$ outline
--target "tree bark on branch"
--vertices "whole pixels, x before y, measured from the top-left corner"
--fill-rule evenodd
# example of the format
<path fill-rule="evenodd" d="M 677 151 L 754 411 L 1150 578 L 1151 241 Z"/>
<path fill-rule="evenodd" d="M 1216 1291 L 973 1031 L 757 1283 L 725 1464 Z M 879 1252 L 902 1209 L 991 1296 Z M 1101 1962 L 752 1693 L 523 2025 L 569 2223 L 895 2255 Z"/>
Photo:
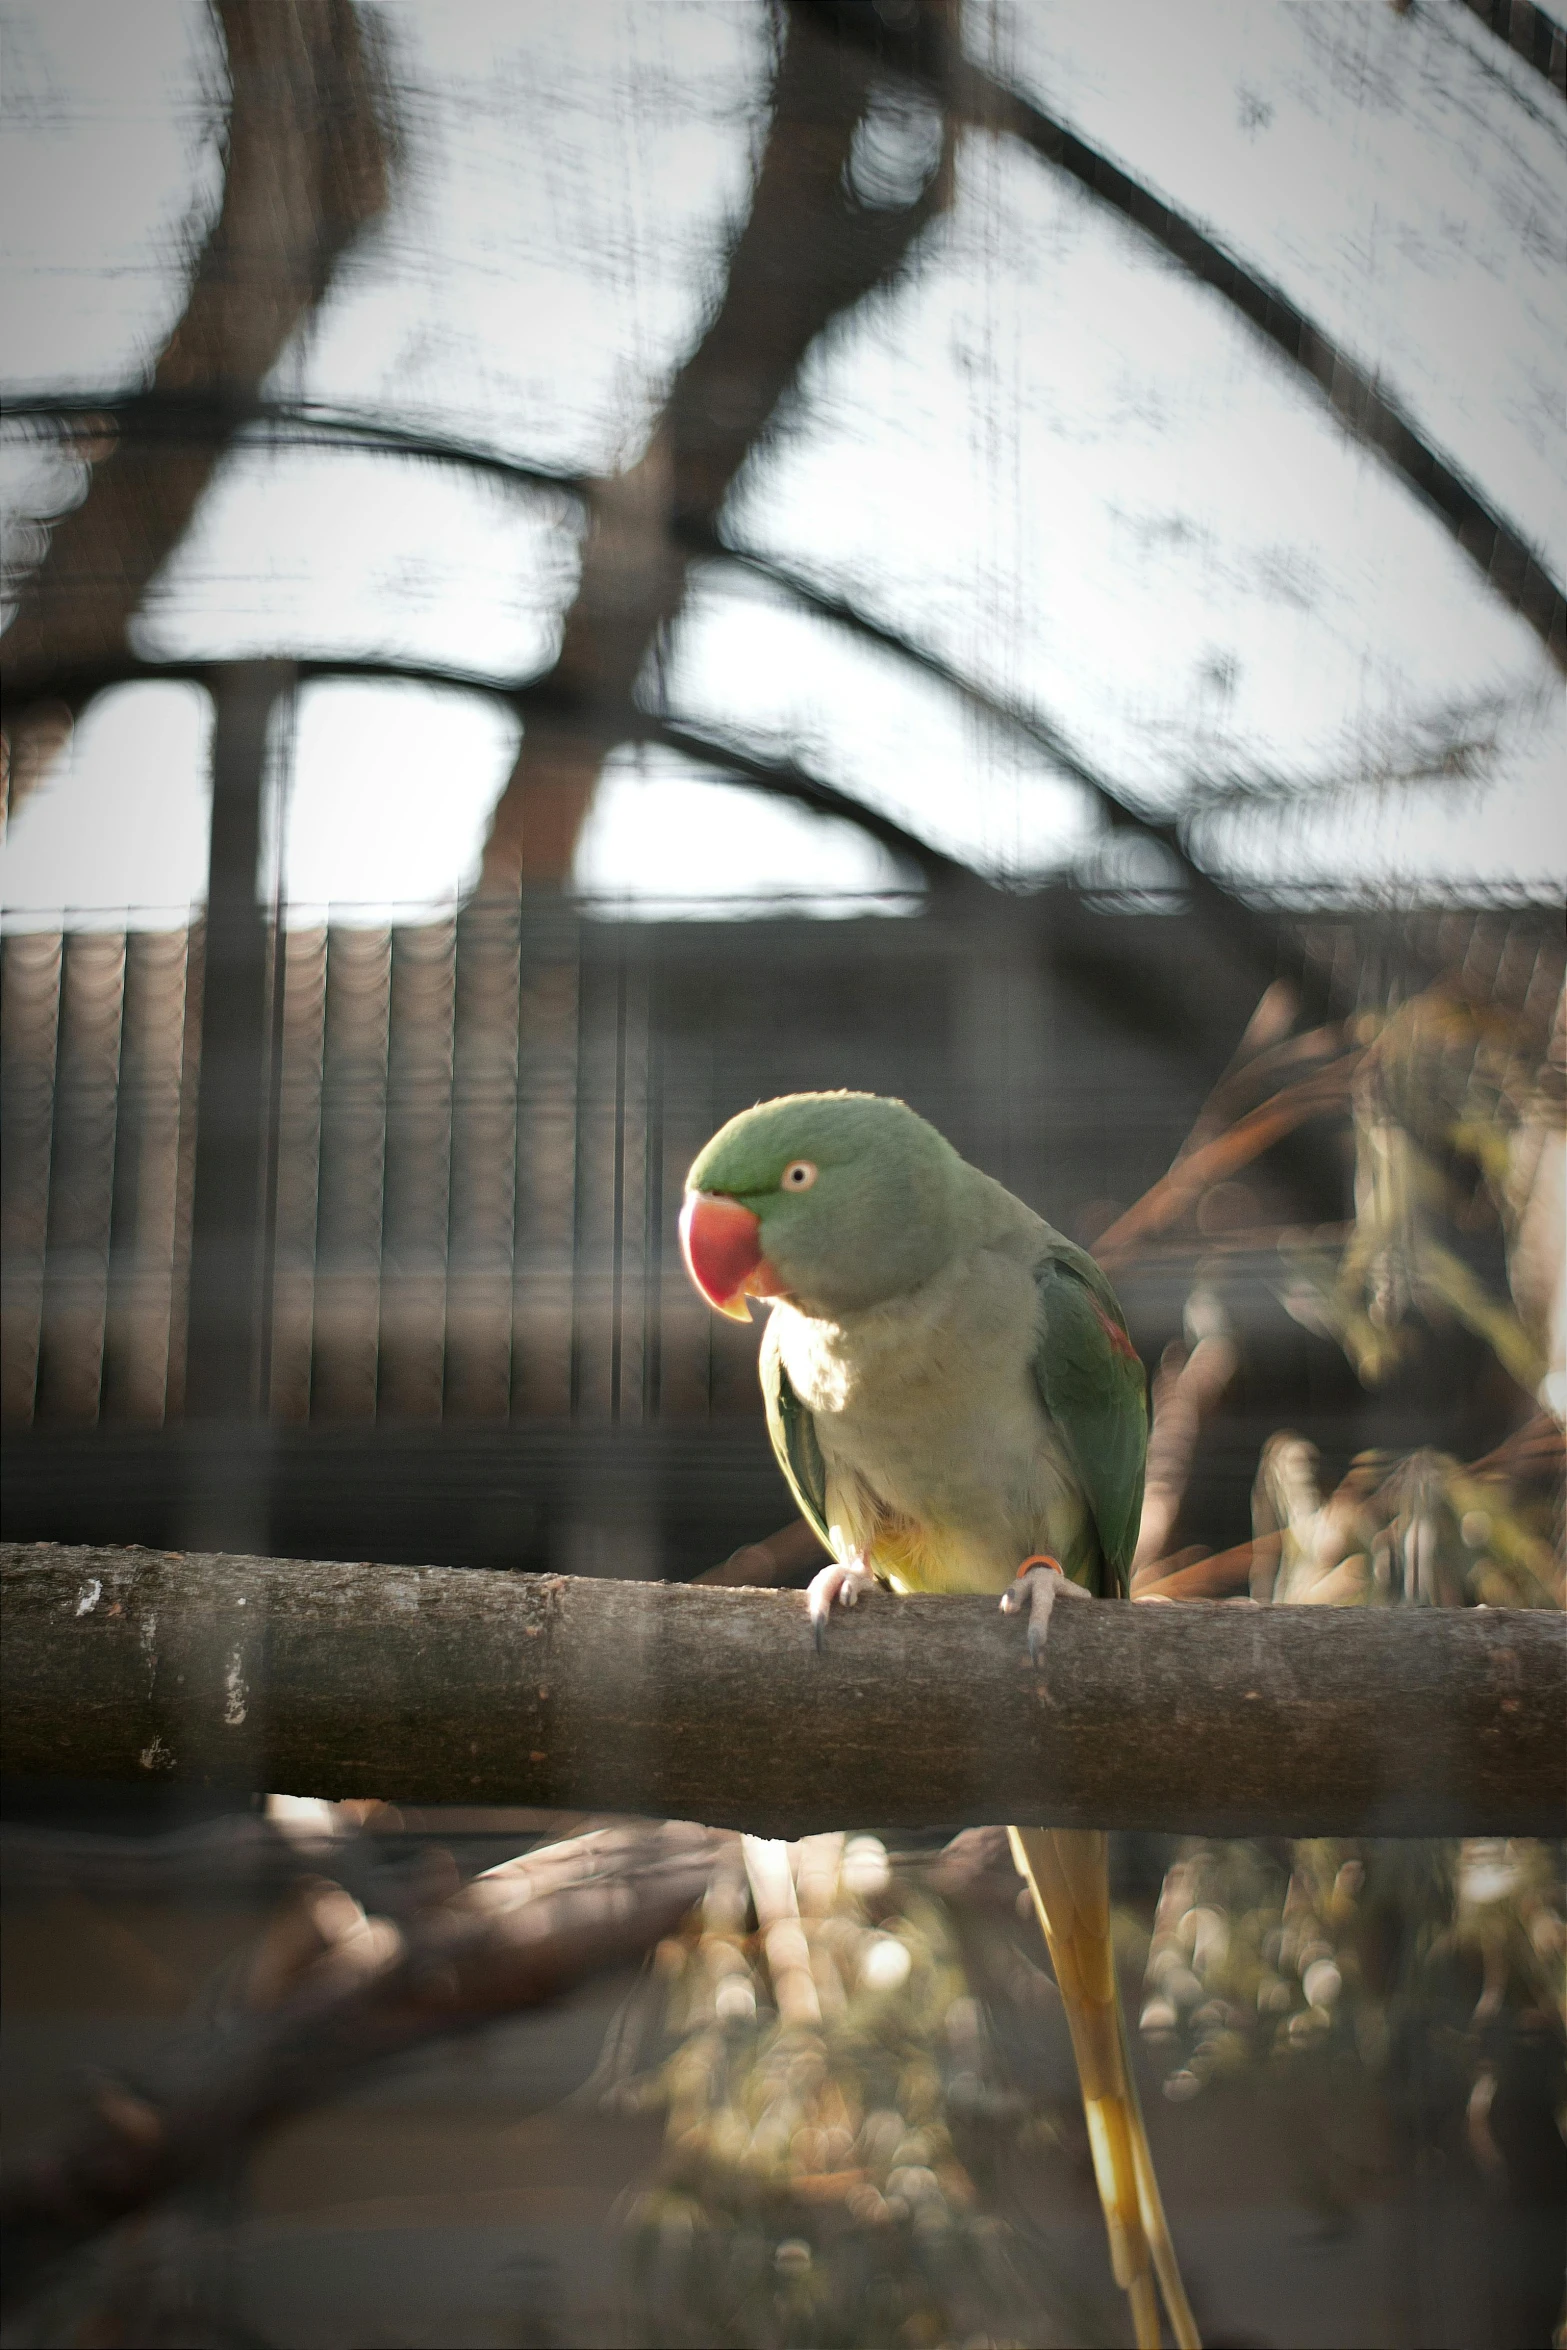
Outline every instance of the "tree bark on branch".
<path fill-rule="evenodd" d="M 228 441 L 255 406 L 263 380 L 299 324 L 318 304 L 338 260 L 385 204 L 391 158 L 387 98 L 380 63 L 349 0 L 216 0 L 231 84 L 222 203 L 193 271 L 184 312 L 152 368 L 153 395 L 196 404 L 192 430 L 178 433 L 176 410 L 165 433 L 118 438 L 112 416 L 79 424 L 75 441 L 93 467 L 83 502 L 53 523 L 45 556 L 26 580 L 4 642 L 8 696 L 14 711 L 10 797 L 13 812 L 46 769 L 64 734 L 67 713 L 26 714 L 30 697 L 57 690 L 57 678 L 113 661 L 153 579 L 180 542 Z"/>
<path fill-rule="evenodd" d="M 1237 1834 L 1559 1834 L 1567 1820 L 1559 1744 L 1567 1700 L 1567 1619 L 1551 1610 L 1099 1606 L 1060 1611 L 1039 1673 L 992 1598 L 876 1596 L 835 1627 L 818 1658 L 801 1593 L 41 1545 L 0 1550 L 4 1595 L 4 1771 L 140 1781 L 161 1776 L 322 1796 L 583 1807 L 792 1836 L 869 1821 L 896 1828 L 1005 1821 Z"/>

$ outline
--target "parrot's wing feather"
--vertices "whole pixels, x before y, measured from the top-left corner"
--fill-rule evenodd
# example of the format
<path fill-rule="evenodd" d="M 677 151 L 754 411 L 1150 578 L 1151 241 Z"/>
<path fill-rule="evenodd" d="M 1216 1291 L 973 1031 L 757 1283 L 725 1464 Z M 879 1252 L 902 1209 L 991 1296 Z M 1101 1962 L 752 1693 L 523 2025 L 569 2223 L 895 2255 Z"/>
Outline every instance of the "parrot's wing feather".
<path fill-rule="evenodd" d="M 812 1417 L 795 1393 L 770 1332 L 764 1337 L 759 1366 L 768 1430 L 774 1453 L 802 1514 L 825 1547 L 830 1548 L 827 1521 L 827 1476 Z"/>
<path fill-rule="evenodd" d="M 1114 1291 L 1092 1258 L 1063 1240 L 1035 1270 L 1040 1312 L 1033 1370 L 1043 1403 L 1060 1435 L 1096 1527 L 1111 1589 L 1125 1596 L 1141 1517 L 1147 1437 L 1145 1377 Z"/>

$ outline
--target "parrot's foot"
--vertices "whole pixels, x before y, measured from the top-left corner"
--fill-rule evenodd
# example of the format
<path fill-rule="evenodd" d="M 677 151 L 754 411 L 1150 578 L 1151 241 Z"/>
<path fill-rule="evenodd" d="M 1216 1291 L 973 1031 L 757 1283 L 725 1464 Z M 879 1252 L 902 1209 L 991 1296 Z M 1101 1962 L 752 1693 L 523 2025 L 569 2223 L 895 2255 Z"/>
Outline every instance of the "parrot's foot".
<path fill-rule="evenodd" d="M 1088 1597 L 1092 1596 L 1066 1576 L 1058 1562 L 1044 1553 L 1024 1561 L 1000 1602 L 1002 1613 L 1020 1613 L 1026 1603 L 1029 1608 L 1028 1645 L 1031 1662 L 1037 1667 L 1043 1654 L 1055 1600 L 1060 1596 Z"/>
<path fill-rule="evenodd" d="M 876 1579 L 873 1573 L 860 1562 L 845 1564 L 833 1562 L 821 1569 L 813 1578 L 807 1589 L 808 1607 L 818 1653 L 824 1650 L 828 1620 L 834 1605 L 855 1606 L 863 1594 L 876 1589 Z"/>

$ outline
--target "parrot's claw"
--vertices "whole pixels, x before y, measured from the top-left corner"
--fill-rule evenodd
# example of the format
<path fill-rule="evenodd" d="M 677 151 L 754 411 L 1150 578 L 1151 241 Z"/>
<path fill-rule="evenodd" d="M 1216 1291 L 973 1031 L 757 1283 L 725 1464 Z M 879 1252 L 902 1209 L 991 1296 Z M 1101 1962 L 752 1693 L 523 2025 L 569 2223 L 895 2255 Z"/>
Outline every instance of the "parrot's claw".
<path fill-rule="evenodd" d="M 1029 1607 L 1028 1648 L 1031 1663 L 1037 1668 L 1044 1654 L 1054 1603 L 1059 1596 L 1087 1597 L 1092 1596 L 1066 1576 L 1058 1562 L 1043 1555 L 1025 1561 L 1016 1578 L 1000 1599 L 1001 1612 L 1008 1614 L 1020 1613 L 1026 1603 Z"/>
<path fill-rule="evenodd" d="M 817 1572 L 807 1589 L 808 1608 L 818 1654 L 824 1652 L 828 1622 L 834 1605 L 855 1606 L 862 1595 L 876 1588 L 875 1574 L 861 1564 L 832 1562 Z"/>

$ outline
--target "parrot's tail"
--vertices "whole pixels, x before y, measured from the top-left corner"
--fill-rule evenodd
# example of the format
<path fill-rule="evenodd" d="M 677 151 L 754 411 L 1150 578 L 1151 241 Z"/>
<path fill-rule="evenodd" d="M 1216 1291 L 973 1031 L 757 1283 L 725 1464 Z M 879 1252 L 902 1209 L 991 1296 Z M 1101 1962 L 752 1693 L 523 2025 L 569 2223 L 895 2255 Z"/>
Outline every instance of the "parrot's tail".
<path fill-rule="evenodd" d="M 1178 2350 L 1200 2350 L 1200 2341 L 1183 2286 L 1161 2200 L 1131 2070 L 1115 1975 L 1110 1930 L 1106 1844 L 1103 1832 L 1012 1828 L 1008 1831 L 1014 1857 L 1031 1890 L 1067 2013 L 1081 2085 L 1090 2143 L 1116 2280 L 1130 2300 L 1138 2350 L 1159 2350 L 1161 2335 L 1155 2276 L 1162 2291 Z"/>

